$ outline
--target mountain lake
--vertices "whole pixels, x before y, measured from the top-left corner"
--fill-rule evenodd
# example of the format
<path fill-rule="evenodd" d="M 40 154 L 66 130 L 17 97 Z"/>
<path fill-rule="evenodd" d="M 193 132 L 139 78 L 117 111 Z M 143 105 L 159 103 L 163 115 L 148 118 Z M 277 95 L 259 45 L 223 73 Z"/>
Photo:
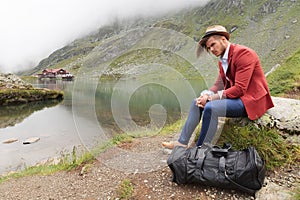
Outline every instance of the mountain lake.
<path fill-rule="evenodd" d="M 1 120 L 0 129 L 0 174 L 4 174 L 12 171 L 21 170 L 28 166 L 31 166 L 44 161 L 70 153 L 74 147 L 82 147 L 87 151 L 110 140 L 117 134 L 123 133 L 130 134 L 139 134 L 139 136 L 157 134 L 160 129 L 181 119 L 187 114 L 191 102 L 205 87 L 202 81 L 196 80 L 156 80 L 152 81 L 130 80 L 102 80 L 90 78 L 86 79 L 82 78 L 71 81 L 53 80 L 36 80 L 32 83 L 34 87 L 43 88 L 55 89 L 64 91 L 64 100 L 60 102 L 51 101 L 30 103 L 25 105 L 7 106 L 0 107 L 0 116 Z M 30 144 L 22 144 L 27 138 L 39 138 L 39 140 Z"/>

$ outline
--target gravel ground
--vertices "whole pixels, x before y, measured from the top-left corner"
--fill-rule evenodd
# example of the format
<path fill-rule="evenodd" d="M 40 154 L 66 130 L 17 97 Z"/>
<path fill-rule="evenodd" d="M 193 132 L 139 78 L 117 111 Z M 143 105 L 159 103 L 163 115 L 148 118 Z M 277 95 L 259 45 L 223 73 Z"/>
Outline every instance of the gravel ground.
<path fill-rule="evenodd" d="M 162 140 L 171 140 L 171 136 L 158 136 L 154 137 L 136 139 L 130 143 L 124 144 L 109 150 L 99 156 L 97 160 L 91 165 L 82 166 L 75 170 L 67 172 L 64 171 L 45 176 L 39 175 L 30 176 L 17 179 L 11 179 L 0 184 L 0 199 L 7 200 L 30 199 L 55 200 L 60 199 L 82 199 L 86 200 L 103 199 L 122 199 L 120 191 L 121 183 L 125 180 L 129 180 L 134 189 L 130 198 L 139 200 L 148 199 L 179 199 L 194 200 L 198 199 L 205 200 L 220 199 L 237 200 L 268 199 L 272 200 L 293 199 L 289 192 L 294 190 L 300 182 L 299 166 L 287 169 L 282 169 L 267 174 L 266 181 L 267 185 L 261 189 L 255 197 L 241 192 L 197 185 L 177 185 L 171 181 L 172 176 L 171 172 L 166 163 L 168 155 L 160 145 Z"/>

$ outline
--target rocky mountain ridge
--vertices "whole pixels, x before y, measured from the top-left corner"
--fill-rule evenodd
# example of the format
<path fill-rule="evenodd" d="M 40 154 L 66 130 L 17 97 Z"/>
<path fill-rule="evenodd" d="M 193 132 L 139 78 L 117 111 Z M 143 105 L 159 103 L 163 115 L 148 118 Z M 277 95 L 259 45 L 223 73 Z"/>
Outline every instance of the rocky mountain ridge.
<path fill-rule="evenodd" d="M 300 27 L 298 24 L 300 3 L 295 0 L 265 0 L 261 1 L 255 0 L 211 0 L 206 6 L 202 7 L 187 9 L 171 15 L 167 15 L 162 18 L 133 19 L 131 20 L 117 21 L 112 25 L 99 28 L 97 31 L 85 37 L 81 38 L 54 52 L 47 58 L 43 59 L 35 68 L 21 74 L 33 74 L 45 68 L 67 68 L 74 73 L 78 71 L 85 63 L 81 61 L 86 58 L 90 53 L 98 50 L 94 47 L 101 46 L 106 40 L 118 37 L 125 32 L 130 30 L 139 28 L 156 27 L 172 30 L 185 35 L 191 38 L 196 42 L 204 32 L 207 26 L 214 24 L 222 24 L 229 30 L 234 26 L 239 28 L 230 36 L 232 42 L 246 45 L 256 50 L 260 57 L 265 71 L 271 70 L 276 64 L 280 64 L 283 60 L 294 53 L 298 48 L 297 44 L 300 42 L 298 35 L 300 31 Z M 127 66 L 118 66 L 122 68 Z M 98 66 L 93 67 L 98 69 Z"/>

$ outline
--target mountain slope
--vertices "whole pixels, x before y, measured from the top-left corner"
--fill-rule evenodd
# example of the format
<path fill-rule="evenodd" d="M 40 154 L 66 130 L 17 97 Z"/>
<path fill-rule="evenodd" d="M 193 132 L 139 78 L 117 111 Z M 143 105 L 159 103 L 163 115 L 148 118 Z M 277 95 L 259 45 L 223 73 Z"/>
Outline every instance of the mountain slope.
<path fill-rule="evenodd" d="M 126 73 L 128 70 L 129 63 L 125 61 L 131 53 L 136 54 L 136 51 L 127 50 L 118 53 L 116 44 L 131 47 L 142 42 L 147 36 L 149 41 L 154 38 L 158 37 L 162 37 L 163 45 L 156 44 L 155 48 L 164 51 L 170 51 L 172 56 L 177 53 L 175 40 L 179 33 L 187 37 L 189 42 L 178 42 L 177 45 L 182 51 L 192 39 L 196 45 L 196 43 L 205 31 L 206 27 L 212 24 L 222 24 L 229 30 L 234 26 L 239 28 L 231 34 L 231 42 L 243 44 L 255 49 L 260 57 L 265 72 L 269 71 L 274 66 L 283 62 L 285 58 L 289 57 L 298 49 L 300 40 L 299 34 L 300 32 L 299 20 L 300 16 L 299 12 L 300 2 L 293 0 L 265 0 L 261 1 L 257 0 L 211 0 L 205 7 L 201 7 L 186 9 L 175 14 L 169 15 L 159 19 L 135 19 L 124 21 L 117 21 L 110 26 L 106 26 L 101 28 L 96 32 L 86 37 L 77 40 L 68 45 L 63 48 L 56 51 L 39 63 L 36 67 L 22 74 L 34 74 L 46 68 L 66 68 L 75 73 L 83 67 L 87 70 L 91 70 L 91 74 L 104 73 L 99 67 L 105 56 L 98 60 L 97 56 L 101 50 L 101 55 L 105 55 L 110 48 L 116 56 L 111 58 L 114 65 L 105 70 L 111 74 L 118 67 L 117 73 Z M 136 29 L 146 30 L 150 28 L 161 28 L 176 32 L 166 36 L 150 33 L 151 34 L 142 33 L 143 37 L 138 38 L 139 42 L 135 43 L 132 41 L 136 36 L 133 34 L 131 39 L 129 32 Z M 131 66 L 136 64 L 147 63 L 150 57 L 155 57 L 162 53 L 157 51 L 150 53 L 148 51 L 146 58 L 138 56 L 131 56 L 136 58 L 135 60 L 131 59 Z M 214 62 L 204 61 L 207 65 L 201 65 L 201 69 L 206 68 L 204 76 L 209 76 L 209 66 Z M 116 42 L 121 40 L 125 36 L 130 44 Z M 172 57 L 164 56 L 165 60 L 164 65 L 168 64 L 168 60 L 173 61 Z M 191 74 L 193 70 L 187 65 L 182 65 L 183 69 L 188 68 Z M 127 56 L 123 56 L 124 61 L 120 59 L 125 52 Z M 86 65 L 91 65 L 91 63 L 97 63 L 92 66 L 86 67 Z M 166 44 L 166 39 L 170 44 Z M 114 62 L 117 59 L 119 63 Z M 175 64 L 171 62 L 170 66 Z"/>

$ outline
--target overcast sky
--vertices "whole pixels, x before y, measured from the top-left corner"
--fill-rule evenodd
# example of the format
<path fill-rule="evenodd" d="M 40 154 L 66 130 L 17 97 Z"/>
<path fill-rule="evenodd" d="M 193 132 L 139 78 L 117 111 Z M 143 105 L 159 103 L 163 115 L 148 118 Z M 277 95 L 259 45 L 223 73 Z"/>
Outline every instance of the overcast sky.
<path fill-rule="evenodd" d="M 75 39 L 88 33 L 111 21 L 117 17 L 122 18 L 126 18 L 138 15 L 152 15 L 161 14 L 189 6 L 205 4 L 208 0 L 0 0 L 0 72 L 15 72 L 23 69 L 29 66 L 34 68 L 42 58 L 48 57 L 54 51 L 64 46 Z"/>

